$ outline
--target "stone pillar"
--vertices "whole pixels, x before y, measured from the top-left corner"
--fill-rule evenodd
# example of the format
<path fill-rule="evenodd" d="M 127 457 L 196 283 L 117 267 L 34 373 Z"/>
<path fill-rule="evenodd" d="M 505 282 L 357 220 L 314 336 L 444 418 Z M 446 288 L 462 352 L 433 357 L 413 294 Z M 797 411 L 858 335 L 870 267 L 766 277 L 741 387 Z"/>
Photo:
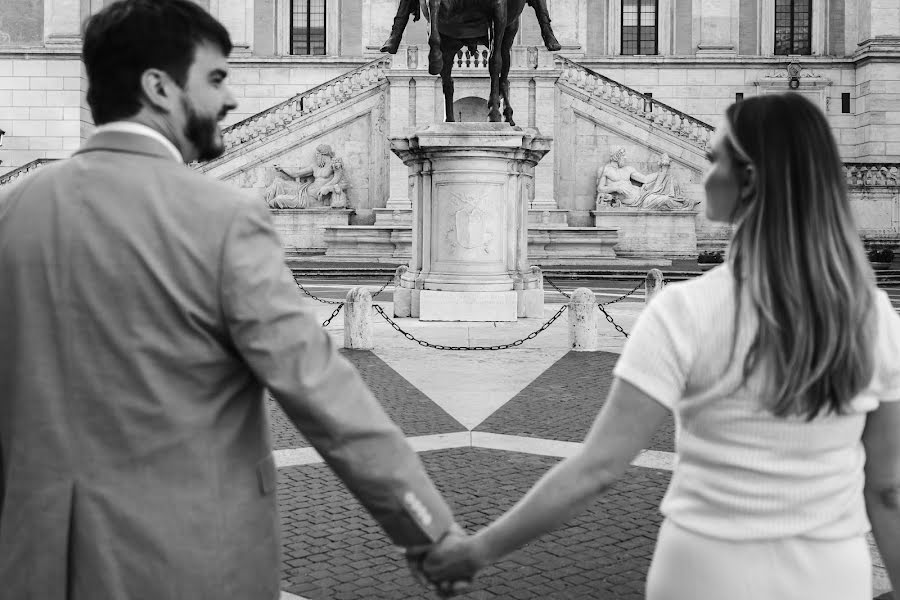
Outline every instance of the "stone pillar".
<path fill-rule="evenodd" d="M 233 46 L 231 56 L 248 56 L 253 45 L 254 31 L 254 0 L 210 0 L 209 12 L 221 22 L 228 32 L 231 38 Z"/>
<path fill-rule="evenodd" d="M 658 269 L 654 268 L 647 273 L 645 280 L 645 304 L 650 302 L 650 301 L 664 286 L 664 281 L 662 272 Z"/>
<path fill-rule="evenodd" d="M 405 264 L 396 268 L 394 279 L 393 308 L 394 317 L 411 317 L 412 292 L 412 286 L 406 283 L 403 276 L 408 272 L 408 268 Z"/>
<path fill-rule="evenodd" d="M 355 287 L 349 290 L 346 297 L 344 308 L 344 348 L 369 350 L 373 348 L 372 323 L 372 298 L 370 292 L 364 287 Z"/>
<path fill-rule="evenodd" d="M 556 142 L 553 142 L 551 149 L 534 170 L 534 197 L 531 208 L 535 210 L 551 210 L 559 208 L 557 204 L 555 190 L 555 171 L 554 167 Z M 534 127 L 539 131 L 555 131 L 556 127 L 555 119 L 556 109 L 551 110 L 547 107 L 555 107 L 557 90 L 554 77 L 541 75 L 534 77 L 535 106 L 539 107 L 535 112 L 535 122 Z M 539 51 L 539 57 L 552 64 L 552 56 L 549 52 Z"/>
<path fill-rule="evenodd" d="M 402 280 L 412 280 L 419 293 L 419 319 L 426 320 L 467 321 L 514 321 L 517 316 L 516 281 L 524 281 L 527 274 L 527 199 L 528 173 L 549 149 L 549 140 L 533 131 L 510 127 L 507 123 L 444 123 L 430 126 L 411 135 L 392 138 L 392 149 L 411 170 L 413 211 L 413 236 L 410 269 Z"/>
<path fill-rule="evenodd" d="M 533 265 L 530 269 L 529 273 L 524 275 L 521 279 L 516 282 L 516 288 L 518 299 L 518 309 L 517 316 L 525 318 L 539 318 L 543 317 L 544 300 L 543 277 L 540 267 Z"/>
<path fill-rule="evenodd" d="M 699 32 L 699 40 L 697 44 L 697 55 L 707 55 L 731 56 L 737 54 L 739 31 L 738 25 L 739 11 L 739 0 L 693 0 L 693 12 L 695 24 L 695 36 Z M 696 25 L 699 20 L 699 28 Z"/>
<path fill-rule="evenodd" d="M 81 0 L 44 0 L 44 40 L 46 45 L 79 45 L 81 41 Z"/>
<path fill-rule="evenodd" d="M 857 95 L 855 100 L 859 124 L 859 141 L 854 161 L 883 163 L 900 162 L 900 83 L 898 77 L 897 65 L 900 60 L 900 4 L 895 0 L 860 0 L 858 19 L 857 47 L 854 55 L 856 67 L 855 80 Z"/>
<path fill-rule="evenodd" d="M 575 351 L 595 351 L 599 349 L 598 320 L 598 311 L 596 298 L 594 292 L 587 288 L 578 288 L 572 294 L 568 307 L 569 341 L 570 348 Z"/>

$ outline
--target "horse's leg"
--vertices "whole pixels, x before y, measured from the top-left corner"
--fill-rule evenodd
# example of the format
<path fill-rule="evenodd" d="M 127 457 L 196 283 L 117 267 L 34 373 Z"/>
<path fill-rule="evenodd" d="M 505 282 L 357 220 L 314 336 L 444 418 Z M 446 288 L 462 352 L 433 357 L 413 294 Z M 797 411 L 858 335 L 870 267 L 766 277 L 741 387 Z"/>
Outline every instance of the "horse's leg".
<path fill-rule="evenodd" d="M 438 22 L 440 18 L 441 6 L 441 0 L 428 0 L 428 4 L 430 16 L 430 27 L 429 44 L 430 48 L 429 57 L 429 74 L 436 75 L 441 73 L 443 68 L 443 61 L 441 51 L 441 40 Z"/>
<path fill-rule="evenodd" d="M 454 95 L 454 83 L 452 79 L 452 70 L 454 65 L 457 52 L 462 48 L 463 44 L 461 41 L 449 38 L 445 36 L 442 38 L 441 51 L 444 56 L 450 57 L 443 64 L 441 75 L 445 105 L 445 122 L 455 122 L 455 117 L 453 113 Z"/>
<path fill-rule="evenodd" d="M 561 47 L 553 32 L 546 0 L 528 0 L 528 4 L 532 6 L 535 12 L 540 28 L 543 41 L 548 51 L 559 51 Z"/>
<path fill-rule="evenodd" d="M 493 0 L 494 7 L 492 20 L 493 38 L 489 61 L 489 70 L 491 86 L 488 102 L 490 122 L 501 122 L 501 114 L 499 109 L 500 99 L 500 74 L 502 66 L 502 53 L 501 49 L 504 43 L 504 33 L 507 27 L 507 0 Z"/>
<path fill-rule="evenodd" d="M 501 54 L 502 62 L 499 80 L 500 94 L 504 104 L 503 117 L 511 126 L 515 126 L 513 119 L 513 109 L 510 103 L 509 96 L 509 85 L 508 76 L 511 64 L 510 52 L 519 28 L 520 21 L 517 17 L 514 22 L 507 27 L 501 48 Z"/>
<path fill-rule="evenodd" d="M 418 20 L 419 8 L 419 0 L 401 0 L 393 24 L 389 37 L 382 46 L 380 51 L 392 54 L 396 54 L 410 16 L 414 16 L 414 20 Z"/>

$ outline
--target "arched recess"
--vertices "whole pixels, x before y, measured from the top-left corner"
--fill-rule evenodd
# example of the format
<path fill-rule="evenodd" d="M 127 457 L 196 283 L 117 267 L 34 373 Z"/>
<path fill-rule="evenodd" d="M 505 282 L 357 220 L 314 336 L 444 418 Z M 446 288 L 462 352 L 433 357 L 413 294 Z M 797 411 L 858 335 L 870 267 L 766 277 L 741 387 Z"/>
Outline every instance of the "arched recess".
<path fill-rule="evenodd" d="M 454 102 L 454 115 L 457 121 L 462 122 L 486 122 L 488 119 L 488 107 L 487 100 L 476 96 L 470 96 L 459 99 Z"/>

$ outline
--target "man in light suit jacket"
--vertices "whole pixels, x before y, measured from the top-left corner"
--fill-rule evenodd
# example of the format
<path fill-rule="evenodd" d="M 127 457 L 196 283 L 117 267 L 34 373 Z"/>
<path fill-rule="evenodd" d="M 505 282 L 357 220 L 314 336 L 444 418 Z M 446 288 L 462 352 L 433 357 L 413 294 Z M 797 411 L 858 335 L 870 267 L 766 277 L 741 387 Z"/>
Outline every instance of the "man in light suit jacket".
<path fill-rule="evenodd" d="M 231 45 L 226 29 L 190 0 L 122 0 L 92 17 L 85 28 L 83 55 L 89 82 L 88 99 L 98 130 L 72 158 L 47 166 L 0 195 L 0 597 L 4 600 L 273 600 L 279 596 L 280 548 L 273 459 L 264 396 L 267 387 L 290 418 L 398 546 L 420 546 L 458 534 L 450 510 L 432 484 L 413 450 L 302 302 L 263 203 L 226 184 L 206 178 L 182 163 L 220 156 L 224 148 L 218 123 L 236 104 L 225 82 Z"/>

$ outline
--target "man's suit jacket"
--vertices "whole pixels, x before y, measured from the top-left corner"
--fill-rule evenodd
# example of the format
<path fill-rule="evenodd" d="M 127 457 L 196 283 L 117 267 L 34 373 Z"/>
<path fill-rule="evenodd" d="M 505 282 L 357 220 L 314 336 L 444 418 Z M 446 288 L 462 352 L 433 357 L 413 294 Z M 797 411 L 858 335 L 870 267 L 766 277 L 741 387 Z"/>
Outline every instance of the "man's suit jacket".
<path fill-rule="evenodd" d="M 3 600 L 272 599 L 278 596 L 280 549 L 273 459 L 263 390 L 267 387 L 302 433 L 399 546 L 433 541 L 449 528 L 453 517 L 398 428 L 390 421 L 350 364 L 342 358 L 297 291 L 264 203 L 176 162 L 161 144 L 146 136 L 111 131 L 96 134 L 71 158 L 45 167 L 0 195 L 0 570 L 0 596 Z"/>

